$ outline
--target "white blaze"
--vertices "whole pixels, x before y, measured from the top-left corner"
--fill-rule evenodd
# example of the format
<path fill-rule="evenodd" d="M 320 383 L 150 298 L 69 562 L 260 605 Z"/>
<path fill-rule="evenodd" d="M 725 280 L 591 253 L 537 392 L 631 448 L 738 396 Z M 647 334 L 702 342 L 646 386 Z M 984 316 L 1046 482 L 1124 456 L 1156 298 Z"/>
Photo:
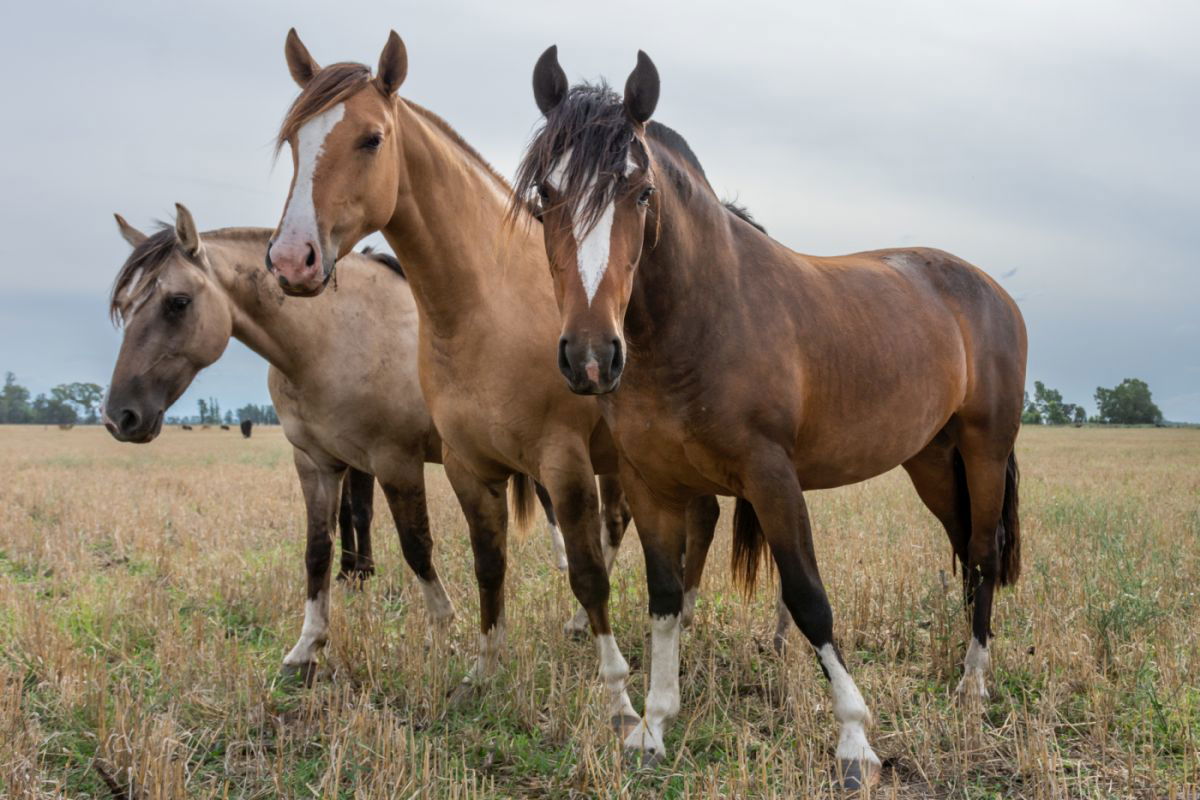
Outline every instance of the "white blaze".
<path fill-rule="evenodd" d="M 296 147 L 297 163 L 294 187 L 280 227 L 279 240 L 295 237 L 317 237 L 317 227 L 313 197 L 313 183 L 315 174 L 326 140 L 333 129 L 343 118 L 345 111 L 345 103 L 339 103 L 304 123 L 298 131 Z"/>
<path fill-rule="evenodd" d="M 585 232 L 579 208 L 572 209 L 572 231 L 576 243 L 577 265 L 589 305 L 593 300 L 607 269 L 610 250 L 615 204 L 610 202 L 604 209 L 593 227 Z M 573 151 L 568 149 L 555 165 L 546 181 L 554 189 L 562 189 L 564 177 Z M 590 195 L 597 179 L 593 175 L 581 196 L 585 198 Z M 626 166 L 627 173 L 636 167 L 631 158 Z"/>

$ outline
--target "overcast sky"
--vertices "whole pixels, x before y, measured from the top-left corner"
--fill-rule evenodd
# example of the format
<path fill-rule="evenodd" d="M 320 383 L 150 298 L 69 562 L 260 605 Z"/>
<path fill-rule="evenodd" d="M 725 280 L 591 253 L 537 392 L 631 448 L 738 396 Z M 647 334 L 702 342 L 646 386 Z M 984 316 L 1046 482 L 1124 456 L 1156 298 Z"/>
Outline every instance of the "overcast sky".
<path fill-rule="evenodd" d="M 203 227 L 276 224 L 290 179 L 290 158 L 272 166 L 271 137 L 295 92 L 282 55 L 285 32 L 294 24 L 318 61 L 357 60 L 374 65 L 391 27 L 406 40 L 410 67 L 402 93 L 440 113 L 505 174 L 510 176 L 538 116 L 529 87 L 533 62 L 553 42 L 572 81 L 603 76 L 622 86 L 640 47 L 654 57 L 663 81 L 656 119 L 677 129 L 693 145 L 717 191 L 745 203 L 777 239 L 802 252 L 832 254 L 897 245 L 931 245 L 951 251 L 994 275 L 1020 303 L 1030 331 L 1029 385 L 1042 379 L 1094 413 L 1093 390 L 1133 376 L 1146 379 L 1167 419 L 1200 421 L 1200 47 L 1200 3 L 1130 2 L 659 2 L 268 2 L 13 3 L 0 12 L 0 66 L 6 99 L 0 141 L 0 364 L 37 392 L 66 381 L 108 382 L 120 338 L 105 317 L 108 287 L 128 250 L 111 220 L 115 210 L 143 229 L 183 201 Z M 268 401 L 265 363 L 235 342 L 220 362 L 199 376 L 174 413 L 195 414 L 195 397 L 213 395 L 227 408 Z"/>

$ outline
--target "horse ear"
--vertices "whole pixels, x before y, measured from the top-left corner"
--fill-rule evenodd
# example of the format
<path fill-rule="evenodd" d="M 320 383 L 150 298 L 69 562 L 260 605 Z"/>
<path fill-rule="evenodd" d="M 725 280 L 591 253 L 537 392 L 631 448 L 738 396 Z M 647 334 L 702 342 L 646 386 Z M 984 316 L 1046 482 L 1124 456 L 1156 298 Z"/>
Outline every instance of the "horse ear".
<path fill-rule="evenodd" d="M 557 45 L 552 45 L 544 51 L 536 63 L 533 73 L 533 89 L 535 100 L 540 111 L 545 115 L 560 104 L 568 92 L 567 76 L 557 60 Z"/>
<path fill-rule="evenodd" d="M 649 56 L 643 51 L 638 50 L 637 64 L 627 80 L 624 95 L 625 110 L 636 124 L 643 124 L 650 119 L 657 105 L 660 89 L 660 81 L 658 71 Z"/>
<path fill-rule="evenodd" d="M 192 216 L 189 210 L 180 203 L 175 203 L 177 211 L 175 229 L 176 237 L 179 244 L 188 255 L 194 257 L 198 256 L 202 249 L 201 240 Z"/>
<path fill-rule="evenodd" d="M 321 68 L 301 41 L 295 29 L 291 28 L 288 33 L 285 45 L 285 56 L 291 75 L 297 84 L 303 89 Z"/>
<path fill-rule="evenodd" d="M 394 31 L 390 31 L 388 40 L 381 54 L 375 79 L 378 87 L 388 97 L 395 93 L 406 78 L 407 70 L 407 53 L 405 45 L 401 39 Z"/>
<path fill-rule="evenodd" d="M 135 248 L 144 242 L 148 237 L 142 232 L 131 225 L 118 213 L 114 213 L 115 218 L 120 234 L 131 246 Z"/>

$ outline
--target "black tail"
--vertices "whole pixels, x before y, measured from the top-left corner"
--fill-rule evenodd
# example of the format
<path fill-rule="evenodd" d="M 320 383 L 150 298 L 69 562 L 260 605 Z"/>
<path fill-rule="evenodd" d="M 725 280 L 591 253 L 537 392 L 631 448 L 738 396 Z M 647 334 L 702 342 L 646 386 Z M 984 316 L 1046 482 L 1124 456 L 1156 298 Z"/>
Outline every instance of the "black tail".
<path fill-rule="evenodd" d="M 1021 568 L 1020 532 L 1018 487 L 1019 483 L 1019 472 L 1014 450 L 1009 456 L 1006 472 L 1006 481 L 1001 520 L 1003 535 L 1001 550 L 999 581 L 1000 586 L 1011 586 L 1018 580 Z"/>
<path fill-rule="evenodd" d="M 534 512 L 534 499 L 535 495 L 534 480 L 530 477 L 522 473 L 514 473 L 510 480 L 510 490 L 511 516 L 519 528 L 523 529 L 528 527 Z"/>
<path fill-rule="evenodd" d="M 741 498 L 737 498 L 733 518 L 733 528 L 734 532 L 731 556 L 731 569 L 735 583 L 747 596 L 753 592 L 760 562 L 763 556 L 764 534 L 756 514 L 750 502 Z"/>

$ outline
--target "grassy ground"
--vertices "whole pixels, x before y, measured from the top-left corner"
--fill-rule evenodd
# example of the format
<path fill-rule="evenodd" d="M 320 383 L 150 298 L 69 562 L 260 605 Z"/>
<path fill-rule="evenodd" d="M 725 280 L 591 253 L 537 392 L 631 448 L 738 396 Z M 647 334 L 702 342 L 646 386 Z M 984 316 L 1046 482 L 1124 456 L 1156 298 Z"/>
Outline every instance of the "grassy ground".
<path fill-rule="evenodd" d="M 376 552 L 381 574 L 362 592 L 334 589 L 332 639 L 322 677 L 312 690 L 279 682 L 279 662 L 300 631 L 303 597 L 303 513 L 288 446 L 278 429 L 260 429 L 246 442 L 236 432 L 168 430 L 150 446 L 117 445 L 100 429 L 1 428 L 0 450 L 0 797 L 95 797 L 133 784 L 132 797 L 460 797 L 491 796 L 816 797 L 828 794 L 835 736 L 824 679 L 796 632 L 782 660 L 769 650 L 774 592 L 765 584 L 748 604 L 730 588 L 727 516 L 721 522 L 693 629 L 683 638 L 683 710 L 668 736 L 669 763 L 651 771 L 625 771 L 600 713 L 594 648 L 559 633 L 573 607 L 565 579 L 553 569 L 542 525 L 510 537 L 509 646 L 500 675 L 475 703 L 448 710 L 446 693 L 465 672 L 474 647 L 476 597 L 464 524 L 439 468 L 428 469 L 438 563 L 459 611 L 452 642 L 426 648 L 420 594 L 403 564 L 382 496 L 377 503 Z M 1200 430 L 1027 429 L 1021 439 L 1024 575 L 1017 589 L 999 595 L 990 702 L 981 715 L 951 701 L 967 634 L 947 542 L 900 473 L 810 498 L 821 562 L 847 661 L 876 717 L 871 739 L 886 765 L 876 797 L 1196 797 L 1200 763 Z M 646 690 L 648 650 L 641 554 L 631 533 L 617 566 L 612 603 L 615 631 L 634 672 L 631 694 L 639 707 Z"/>

